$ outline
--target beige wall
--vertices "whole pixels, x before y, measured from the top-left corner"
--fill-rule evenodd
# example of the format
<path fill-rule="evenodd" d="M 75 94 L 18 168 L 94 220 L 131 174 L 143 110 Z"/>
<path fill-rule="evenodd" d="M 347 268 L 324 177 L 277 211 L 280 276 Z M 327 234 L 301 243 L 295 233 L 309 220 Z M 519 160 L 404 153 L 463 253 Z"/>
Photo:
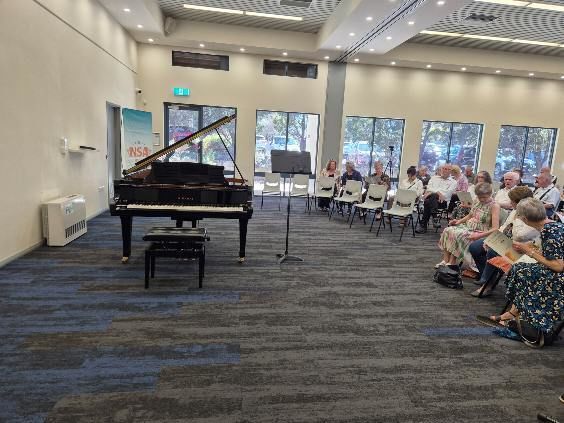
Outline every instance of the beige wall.
<path fill-rule="evenodd" d="M 47 1 L 41 3 L 30 0 L 0 1 L 0 120 L 0 177 L 2 181 L 0 217 L 0 264 L 41 242 L 40 202 L 64 195 L 79 193 L 86 195 L 88 216 L 95 215 L 107 207 L 106 119 L 106 101 L 119 105 L 133 107 L 135 102 L 136 44 L 96 1 L 78 0 L 74 2 L 63 2 Z M 58 141 L 64 136 L 73 144 L 83 144 L 96 147 L 100 151 L 77 155 L 61 155 Z M 107 38 L 107 31 L 112 35 L 112 39 Z M 49 9 L 51 4 L 60 8 Z M 53 13 L 62 13 L 59 18 Z"/>
<path fill-rule="evenodd" d="M 535 126 L 564 129 L 564 111 L 561 104 L 564 94 L 564 82 L 559 81 L 442 71 L 361 65 L 348 66 L 344 110 L 344 115 L 381 117 L 406 119 L 405 133 L 401 169 L 402 176 L 409 165 L 418 165 L 422 120 L 436 120 L 478 123 L 484 124 L 484 131 L 479 168 L 490 172 L 494 169 L 500 129 L 503 124 Z M 564 181 L 564 142 L 559 142 L 553 164 L 554 172 Z"/>
<path fill-rule="evenodd" d="M 230 53 L 230 72 L 193 68 L 171 67 L 171 52 L 174 48 L 144 44 L 139 46 L 139 83 L 143 90 L 142 102 L 137 107 L 153 113 L 153 130 L 163 133 L 163 102 L 172 102 L 202 105 L 235 107 L 237 111 L 236 160 L 245 177 L 251 181 L 254 169 L 254 160 L 256 113 L 257 109 L 310 113 L 320 114 L 320 138 L 323 131 L 323 113 L 325 106 L 325 92 L 327 80 L 327 64 L 322 62 L 318 65 L 318 79 L 293 78 L 263 75 L 263 57 Z M 191 93 L 189 98 L 174 97 L 172 91 L 175 86 L 191 88 Z"/>

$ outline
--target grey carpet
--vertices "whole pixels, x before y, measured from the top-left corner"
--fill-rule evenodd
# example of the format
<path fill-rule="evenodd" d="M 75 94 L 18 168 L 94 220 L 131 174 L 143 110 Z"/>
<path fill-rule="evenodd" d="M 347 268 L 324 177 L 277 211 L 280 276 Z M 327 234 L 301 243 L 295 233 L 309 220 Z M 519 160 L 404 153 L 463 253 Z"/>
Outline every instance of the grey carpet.
<path fill-rule="evenodd" d="M 275 255 L 283 250 L 285 219 L 271 200 L 260 211 L 257 206 L 249 227 L 247 261 L 243 266 L 236 263 L 238 235 L 236 221 L 204 220 L 210 234 L 204 288 L 198 291 L 196 263 L 162 259 L 157 262 L 157 276 L 148 291 L 143 290 L 143 234 L 149 226 L 171 223 L 165 219 L 135 219 L 132 262 L 121 265 L 119 219 L 105 214 L 89 222 L 88 234 L 63 248 L 40 248 L 0 269 L 0 336 L 0 421 L 13 422 L 353 422 L 534 422 L 539 411 L 564 420 L 564 406 L 557 398 L 564 390 L 564 340 L 542 350 L 533 350 L 517 342 L 498 337 L 475 321 L 474 315 L 498 312 L 504 303 L 502 285 L 492 298 L 478 300 L 468 295 L 475 286 L 468 282 L 462 292 L 446 289 L 432 283 L 433 266 L 439 259 L 436 234 L 405 236 L 400 244 L 397 224 L 377 237 L 358 221 L 350 230 L 341 216 L 329 221 L 324 213 L 303 214 L 303 202 L 297 202 L 292 219 L 290 252 L 303 257 L 304 263 L 277 265 Z"/>

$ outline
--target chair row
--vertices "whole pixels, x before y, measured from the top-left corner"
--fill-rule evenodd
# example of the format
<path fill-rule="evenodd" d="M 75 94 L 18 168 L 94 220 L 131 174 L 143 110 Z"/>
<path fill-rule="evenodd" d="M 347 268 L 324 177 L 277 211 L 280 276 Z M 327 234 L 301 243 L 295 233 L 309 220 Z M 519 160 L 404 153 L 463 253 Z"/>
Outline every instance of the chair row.
<path fill-rule="evenodd" d="M 280 204 L 283 192 L 281 178 L 281 174 L 277 173 L 265 173 L 265 177 L 264 186 L 261 195 L 261 209 L 263 208 L 264 196 L 279 196 L 279 210 L 281 209 Z M 290 187 L 290 195 L 293 197 L 301 197 L 306 199 L 306 210 L 310 210 L 309 177 L 309 175 L 296 174 L 291 178 Z"/>

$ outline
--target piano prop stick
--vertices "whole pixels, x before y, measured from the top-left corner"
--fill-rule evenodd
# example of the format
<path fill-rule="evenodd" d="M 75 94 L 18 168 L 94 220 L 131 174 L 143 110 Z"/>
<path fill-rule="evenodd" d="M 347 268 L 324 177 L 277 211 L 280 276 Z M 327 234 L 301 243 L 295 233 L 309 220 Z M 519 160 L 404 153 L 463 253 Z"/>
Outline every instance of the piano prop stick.
<path fill-rule="evenodd" d="M 234 166 L 241 178 L 236 180 L 227 180 L 224 176 L 224 167 L 188 162 L 167 162 L 168 158 L 176 149 L 189 144 L 212 131 L 216 131 L 230 158 L 234 160 L 217 128 L 237 118 L 234 113 L 217 121 L 169 146 L 164 148 L 141 160 L 132 167 L 123 171 L 123 179 L 114 181 L 114 201 L 110 206 L 111 215 L 120 217 L 122 234 L 122 262 L 126 264 L 131 254 L 131 240 L 133 217 L 170 217 L 181 227 L 183 220 L 195 222 L 207 218 L 234 219 L 239 220 L 239 263 L 244 262 L 248 221 L 252 216 L 252 188 L 247 186 L 238 166 L 233 160 Z"/>

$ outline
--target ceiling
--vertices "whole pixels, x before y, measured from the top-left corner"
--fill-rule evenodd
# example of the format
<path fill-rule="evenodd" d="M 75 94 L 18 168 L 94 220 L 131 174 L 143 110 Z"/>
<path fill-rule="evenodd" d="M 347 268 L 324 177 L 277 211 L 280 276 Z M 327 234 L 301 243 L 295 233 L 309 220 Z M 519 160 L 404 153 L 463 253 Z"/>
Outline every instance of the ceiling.
<path fill-rule="evenodd" d="M 497 37 L 564 44 L 564 12 L 478 2 L 472 2 L 431 26 L 428 30 L 443 32 Z M 459 37 L 420 34 L 409 40 L 412 42 L 448 46 L 496 50 L 521 53 L 564 56 L 564 48 L 530 45 L 511 42 L 504 42 L 472 39 Z M 499 18 L 483 26 L 476 26 L 468 24 L 463 20 L 472 14 L 485 15 Z M 564 0 L 553 0 L 549 3 L 564 5 Z"/>
<path fill-rule="evenodd" d="M 310 33 L 317 33 L 342 0 L 313 0 L 308 8 L 292 6 L 281 6 L 278 0 L 157 0 L 164 14 L 173 18 L 222 24 L 238 25 L 250 27 Z M 303 21 L 291 21 L 221 13 L 187 9 L 182 6 L 186 3 L 193 5 L 229 9 L 302 17 Z"/>

